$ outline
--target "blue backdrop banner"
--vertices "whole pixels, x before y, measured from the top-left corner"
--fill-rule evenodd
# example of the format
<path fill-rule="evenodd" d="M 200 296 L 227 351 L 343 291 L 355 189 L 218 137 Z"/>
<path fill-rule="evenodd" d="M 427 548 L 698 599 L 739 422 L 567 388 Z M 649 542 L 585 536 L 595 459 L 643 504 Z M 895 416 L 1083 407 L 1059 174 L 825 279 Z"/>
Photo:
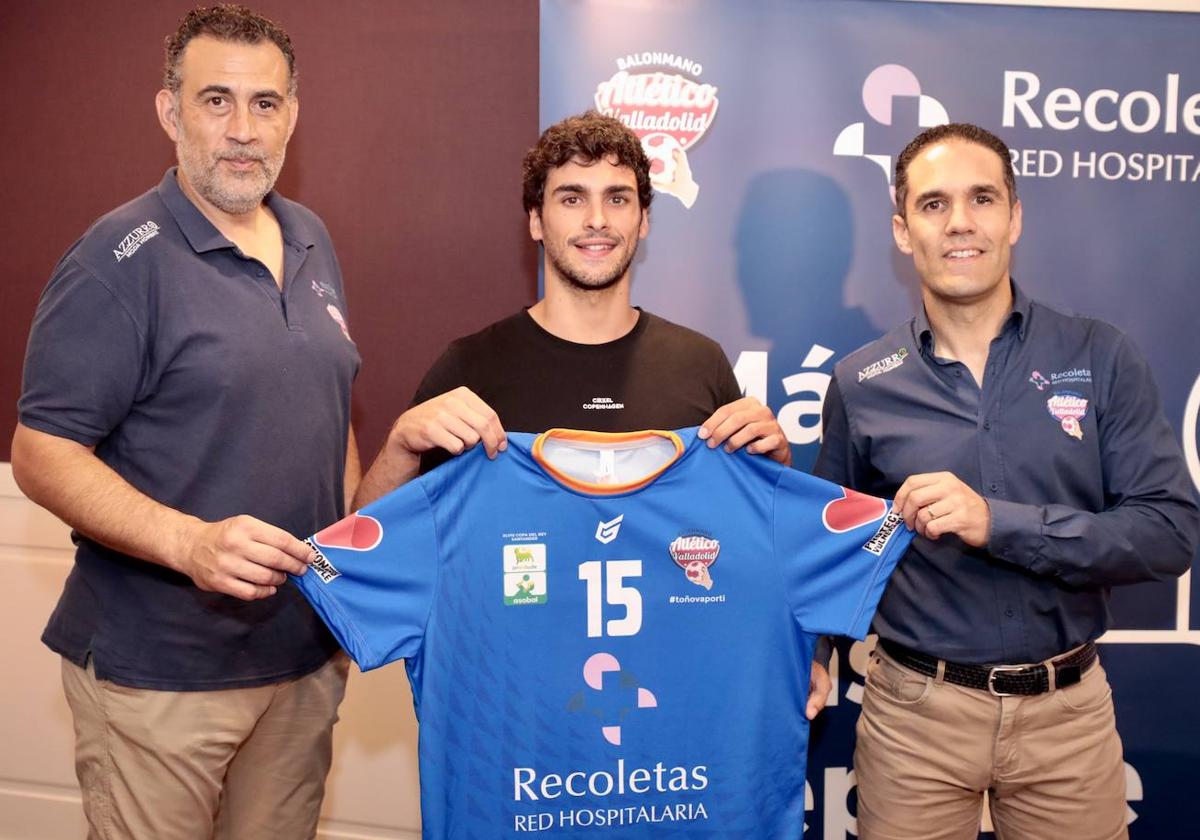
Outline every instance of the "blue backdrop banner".
<path fill-rule="evenodd" d="M 1200 15 L 841 0 L 798 2 L 541 0 L 541 125 L 590 108 L 617 116 L 638 133 L 653 162 L 654 201 L 650 234 L 635 262 L 634 300 L 643 307 L 708 334 L 723 343 L 745 391 L 769 402 L 789 436 L 798 468 L 810 467 L 820 438 L 820 410 L 834 361 L 912 315 L 918 299 L 911 260 L 894 249 L 891 233 L 891 172 L 896 153 L 923 128 L 951 120 L 977 123 L 998 133 L 1012 148 L 1024 213 L 1024 234 L 1015 251 L 1014 276 L 1028 294 L 1060 308 L 1106 319 L 1125 330 L 1149 359 L 1196 484 L 1200 369 Z M 1136 840 L 1194 838 L 1200 830 L 1200 807 L 1190 787 L 1200 760 L 1200 729 L 1194 708 L 1200 693 L 1200 633 L 1190 573 L 1177 583 L 1138 585 L 1113 592 L 1113 626 L 1102 646 L 1126 751 L 1130 830 Z M 837 646 L 834 704 L 815 726 L 808 776 L 811 795 L 806 837 L 833 840 L 856 836 L 852 748 L 869 642 Z"/>

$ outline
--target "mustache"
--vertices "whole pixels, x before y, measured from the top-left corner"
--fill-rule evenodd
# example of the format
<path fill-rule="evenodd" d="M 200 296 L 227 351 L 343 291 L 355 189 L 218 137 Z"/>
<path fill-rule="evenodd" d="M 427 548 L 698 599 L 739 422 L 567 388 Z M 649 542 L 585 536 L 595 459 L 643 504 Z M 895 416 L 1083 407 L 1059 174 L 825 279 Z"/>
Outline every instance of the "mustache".
<path fill-rule="evenodd" d="M 267 155 L 262 152 L 256 152 L 245 150 L 228 151 L 218 152 L 213 156 L 215 161 L 227 160 L 237 162 L 242 162 L 253 161 L 262 163 L 267 160 Z"/>

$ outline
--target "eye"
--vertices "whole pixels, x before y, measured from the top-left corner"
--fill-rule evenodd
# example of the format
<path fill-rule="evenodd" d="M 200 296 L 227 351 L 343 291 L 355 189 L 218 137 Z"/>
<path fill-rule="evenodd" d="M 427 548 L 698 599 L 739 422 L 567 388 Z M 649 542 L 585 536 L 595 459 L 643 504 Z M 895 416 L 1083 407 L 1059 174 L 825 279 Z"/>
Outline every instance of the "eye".
<path fill-rule="evenodd" d="M 981 194 L 976 197 L 976 203 L 982 205 L 989 205 L 995 203 L 995 198 L 989 194 Z"/>
<path fill-rule="evenodd" d="M 574 206 L 578 205 L 581 201 L 581 197 L 574 195 L 567 195 L 562 198 L 562 203 L 567 206 Z"/>
<path fill-rule="evenodd" d="M 214 107 L 222 107 L 226 102 L 224 95 L 213 95 L 208 98 L 208 103 Z"/>
<path fill-rule="evenodd" d="M 622 206 L 628 204 L 629 200 L 627 196 L 621 195 L 616 195 L 611 197 L 611 203 L 618 206 Z"/>
<path fill-rule="evenodd" d="M 933 199 L 928 201 L 919 208 L 923 211 L 936 212 L 943 209 L 945 202 L 941 199 Z"/>
<path fill-rule="evenodd" d="M 260 111 L 270 111 L 276 109 L 276 103 L 272 100 L 268 99 L 258 100 L 257 105 Z"/>

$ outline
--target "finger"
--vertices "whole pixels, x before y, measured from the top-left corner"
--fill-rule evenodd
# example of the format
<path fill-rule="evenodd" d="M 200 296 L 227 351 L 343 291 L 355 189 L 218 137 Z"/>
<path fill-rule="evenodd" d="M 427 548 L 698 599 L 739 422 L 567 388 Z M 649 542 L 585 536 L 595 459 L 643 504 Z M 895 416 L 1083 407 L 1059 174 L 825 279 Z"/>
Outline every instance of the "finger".
<path fill-rule="evenodd" d="M 731 452 L 754 443 L 757 447 L 760 441 L 771 441 L 766 448 L 771 450 L 778 442 L 778 436 L 774 434 L 779 428 L 773 420 L 769 422 L 759 422 L 749 423 L 733 433 L 726 441 L 725 446 L 726 450 Z"/>
<path fill-rule="evenodd" d="M 260 600 L 274 595 L 277 591 L 276 586 L 255 585 L 242 580 L 231 577 L 223 577 L 214 582 L 212 590 L 246 601 Z"/>
<path fill-rule="evenodd" d="M 313 556 L 311 546 L 284 530 L 268 523 L 246 516 L 238 517 L 234 527 L 229 532 L 229 538 L 226 542 L 226 550 L 239 555 L 244 555 L 253 544 L 268 546 L 306 566 Z M 294 574 L 301 573 L 299 569 Z"/>
<path fill-rule="evenodd" d="M 308 568 L 307 564 L 301 563 L 291 556 L 271 546 L 260 544 L 249 546 L 240 557 L 223 565 L 225 571 L 247 581 L 265 585 L 282 585 L 286 580 L 285 574 L 302 575 Z"/>
<path fill-rule="evenodd" d="M 716 429 L 733 413 L 738 410 L 738 405 L 742 400 L 738 400 L 720 407 L 701 425 L 697 436 L 702 440 L 708 440 Z"/>
<path fill-rule="evenodd" d="M 477 437 L 477 442 L 482 442 L 488 458 L 494 458 L 497 452 L 502 451 L 507 445 L 506 434 L 495 411 L 482 400 L 468 390 L 463 401 L 463 412 L 460 416 L 471 428 Z"/>
<path fill-rule="evenodd" d="M 728 413 L 722 421 L 712 429 L 708 442 L 710 449 L 725 443 L 727 451 L 733 451 L 758 435 L 754 433 L 754 424 L 763 423 L 765 419 L 755 407 L 747 406 Z M 747 428 L 751 429 L 749 435 L 744 437 L 735 445 L 731 443 L 731 439 Z"/>

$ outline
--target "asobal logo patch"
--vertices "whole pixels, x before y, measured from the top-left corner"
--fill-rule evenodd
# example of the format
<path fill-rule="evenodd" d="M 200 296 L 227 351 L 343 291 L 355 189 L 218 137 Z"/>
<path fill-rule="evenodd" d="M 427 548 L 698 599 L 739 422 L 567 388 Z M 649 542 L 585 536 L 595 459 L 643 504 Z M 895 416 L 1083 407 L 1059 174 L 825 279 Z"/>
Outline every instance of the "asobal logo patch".
<path fill-rule="evenodd" d="M 862 89 L 862 101 L 867 114 L 877 126 L 893 126 L 896 98 L 916 99 L 917 125 L 906 133 L 909 138 L 923 129 L 948 123 L 950 119 L 945 108 L 937 99 L 922 93 L 920 82 L 912 71 L 898 64 L 887 64 L 875 68 L 865 79 Z M 892 180 L 892 150 L 881 153 L 887 144 L 874 144 L 868 134 L 868 122 L 851 123 L 840 132 L 834 144 L 833 153 L 839 156 L 862 157 L 872 161 L 881 168 L 890 187 Z"/>
<path fill-rule="evenodd" d="M 546 603 L 548 586 L 547 573 L 546 547 L 543 543 L 505 544 L 502 549 L 504 602 L 506 606 L 525 605 L 538 605 Z"/>

